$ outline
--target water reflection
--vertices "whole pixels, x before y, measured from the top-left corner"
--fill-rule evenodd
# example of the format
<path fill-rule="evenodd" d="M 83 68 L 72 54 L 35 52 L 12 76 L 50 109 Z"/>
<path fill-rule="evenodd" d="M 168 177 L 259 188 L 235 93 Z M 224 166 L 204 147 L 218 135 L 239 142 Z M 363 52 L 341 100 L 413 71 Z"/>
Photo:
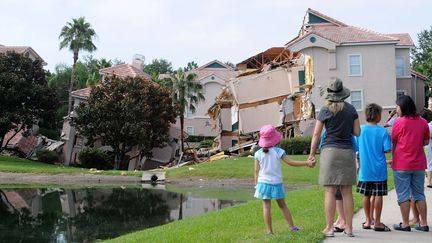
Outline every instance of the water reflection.
<path fill-rule="evenodd" d="M 127 233 L 167 223 L 176 220 L 231 206 L 240 202 L 232 200 L 224 200 L 201 198 L 195 198 L 187 195 L 170 192 L 162 190 L 109 188 L 111 189 L 56 189 L 0 189 L 0 242 L 90 242 L 100 239 L 112 238 Z"/>

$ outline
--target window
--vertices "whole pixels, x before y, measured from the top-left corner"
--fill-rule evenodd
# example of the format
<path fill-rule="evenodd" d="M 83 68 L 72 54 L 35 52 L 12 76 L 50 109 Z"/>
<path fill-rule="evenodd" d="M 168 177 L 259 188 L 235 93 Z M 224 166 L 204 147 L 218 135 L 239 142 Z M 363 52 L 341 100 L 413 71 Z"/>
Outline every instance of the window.
<path fill-rule="evenodd" d="M 397 56 L 396 59 L 396 75 L 397 77 L 401 77 L 405 76 L 405 58 L 402 56 Z"/>
<path fill-rule="evenodd" d="M 192 126 L 188 126 L 187 128 L 186 126 L 186 131 L 188 134 L 189 135 L 194 135 L 194 128 Z"/>
<path fill-rule="evenodd" d="M 395 98 L 398 98 L 403 95 L 406 95 L 407 93 L 407 91 L 405 90 L 397 90 L 397 97 Z"/>
<path fill-rule="evenodd" d="M 193 116 L 193 112 L 188 108 L 186 108 L 186 113 L 185 117 L 188 118 L 192 118 Z"/>
<path fill-rule="evenodd" d="M 363 101 L 362 92 L 361 90 L 357 91 L 351 91 L 351 103 L 355 108 L 357 110 L 362 110 Z"/>
<path fill-rule="evenodd" d="M 355 55 L 350 55 L 348 56 L 349 68 L 349 76 L 362 76 L 362 60 L 361 55 L 357 54 L 353 54 Z"/>

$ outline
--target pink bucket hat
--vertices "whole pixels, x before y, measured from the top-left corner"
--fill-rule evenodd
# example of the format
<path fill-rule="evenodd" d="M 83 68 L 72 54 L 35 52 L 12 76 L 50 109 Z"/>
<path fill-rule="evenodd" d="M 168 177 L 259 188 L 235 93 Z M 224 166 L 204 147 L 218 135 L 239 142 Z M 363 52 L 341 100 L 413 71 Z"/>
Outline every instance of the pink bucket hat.
<path fill-rule="evenodd" d="M 267 148 L 272 147 L 276 145 L 281 141 L 282 135 L 282 134 L 275 129 L 272 125 L 263 125 L 265 126 L 261 127 L 259 134 L 260 136 L 258 145 L 263 148 Z"/>

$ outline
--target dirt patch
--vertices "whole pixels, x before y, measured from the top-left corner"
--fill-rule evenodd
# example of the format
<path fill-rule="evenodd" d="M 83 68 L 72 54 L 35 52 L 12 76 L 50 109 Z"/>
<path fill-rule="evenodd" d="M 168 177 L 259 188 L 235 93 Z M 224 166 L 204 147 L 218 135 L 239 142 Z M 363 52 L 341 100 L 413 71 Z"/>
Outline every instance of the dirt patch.
<path fill-rule="evenodd" d="M 168 179 L 166 183 L 174 185 L 178 187 L 204 187 L 219 188 L 228 187 L 233 188 L 231 187 L 240 188 L 250 188 L 255 186 L 253 180 L 241 179 L 233 178 L 221 179 L 217 179 L 201 177 L 189 177 L 187 178 L 180 178 Z"/>
<path fill-rule="evenodd" d="M 103 186 L 108 185 L 140 184 L 141 184 L 141 177 L 125 176 L 99 175 L 79 173 L 81 174 L 47 174 L 25 173 L 12 173 L 0 172 L 0 184 L 39 184 L 62 185 L 73 185 L 94 186 L 99 185 Z"/>

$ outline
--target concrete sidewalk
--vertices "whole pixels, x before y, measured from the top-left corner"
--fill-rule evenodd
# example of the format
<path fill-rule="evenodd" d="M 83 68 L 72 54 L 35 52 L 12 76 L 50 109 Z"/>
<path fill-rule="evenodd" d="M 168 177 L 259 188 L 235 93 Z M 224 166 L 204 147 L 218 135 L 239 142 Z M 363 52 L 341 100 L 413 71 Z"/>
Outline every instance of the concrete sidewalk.
<path fill-rule="evenodd" d="M 362 209 L 355 214 L 353 220 L 353 233 L 356 237 L 348 237 L 341 233 L 335 233 L 335 237 L 328 237 L 322 242 L 328 242 L 332 243 L 337 242 L 374 242 L 379 243 L 410 242 L 415 241 L 420 243 L 427 242 L 432 242 L 432 231 L 427 232 L 416 231 L 413 227 L 411 232 L 407 232 L 395 231 L 392 225 L 401 222 L 401 216 L 398 204 L 395 190 L 391 190 L 388 195 L 384 197 L 384 202 L 382 216 L 382 222 L 388 226 L 393 231 L 389 232 L 377 232 L 373 230 L 366 230 L 362 229 L 362 222 L 365 222 L 364 210 Z M 428 209 L 428 223 L 430 227 L 430 230 L 432 230 L 432 188 L 425 187 L 425 192 Z"/>

